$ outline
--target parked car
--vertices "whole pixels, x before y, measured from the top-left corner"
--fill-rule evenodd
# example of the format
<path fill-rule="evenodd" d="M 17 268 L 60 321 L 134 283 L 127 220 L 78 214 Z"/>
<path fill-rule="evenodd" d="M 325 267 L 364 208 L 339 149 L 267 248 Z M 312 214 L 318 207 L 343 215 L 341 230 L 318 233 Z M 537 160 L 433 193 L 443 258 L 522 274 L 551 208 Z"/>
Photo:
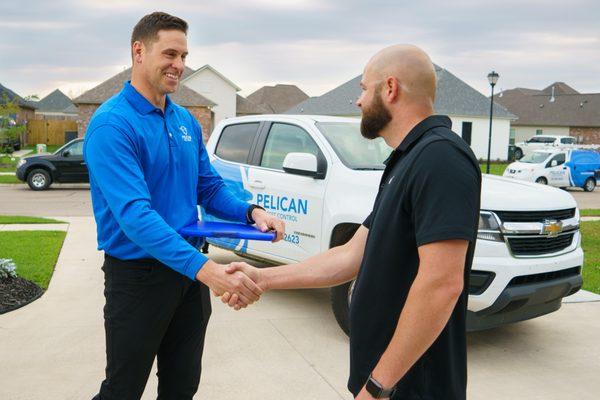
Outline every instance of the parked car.
<path fill-rule="evenodd" d="M 88 171 L 83 158 L 83 139 L 75 139 L 64 145 L 52 154 L 42 155 L 37 155 L 21 158 L 17 165 L 16 175 L 19 180 L 26 182 L 32 190 L 45 190 L 49 188 L 51 184 L 55 182 L 64 183 L 89 183 L 89 178 Z"/>
<path fill-rule="evenodd" d="M 600 171 L 600 153 L 588 150 L 537 150 L 525 156 L 519 161 L 509 164 L 505 170 L 503 176 L 511 178 L 564 188 L 569 187 L 580 187 L 589 193 L 595 189 L 597 181 L 597 176 Z"/>
<path fill-rule="evenodd" d="M 576 148 L 583 149 L 598 149 L 599 145 L 587 145 L 577 144 L 577 140 L 576 137 L 556 135 L 537 135 L 524 142 L 515 143 L 514 156 L 515 160 L 518 160 L 536 150 L 552 150 L 557 148 L 568 149 L 572 149 Z"/>
<path fill-rule="evenodd" d="M 348 118 L 298 115 L 260 115 L 225 119 L 217 125 L 207 144 L 207 150 L 215 169 L 222 175 L 230 189 L 249 202 L 257 204 L 287 223 L 284 239 L 277 243 L 218 238 L 208 239 L 209 243 L 247 257 L 266 261 L 273 264 L 294 263 L 348 241 L 372 209 L 386 158 L 391 150 L 382 139 L 370 141 L 360 135 L 360 120 Z M 559 189 L 484 174 L 478 239 L 469 283 L 468 326 L 470 330 L 483 329 L 536 317 L 560 309 L 562 298 L 579 290 L 582 284 L 583 252 L 580 245 L 579 213 L 572 195 Z M 348 333 L 348 310 L 352 295 L 353 281 L 331 289 L 333 311 L 341 328 Z M 201 218 L 208 221 L 217 219 L 201 210 Z"/>

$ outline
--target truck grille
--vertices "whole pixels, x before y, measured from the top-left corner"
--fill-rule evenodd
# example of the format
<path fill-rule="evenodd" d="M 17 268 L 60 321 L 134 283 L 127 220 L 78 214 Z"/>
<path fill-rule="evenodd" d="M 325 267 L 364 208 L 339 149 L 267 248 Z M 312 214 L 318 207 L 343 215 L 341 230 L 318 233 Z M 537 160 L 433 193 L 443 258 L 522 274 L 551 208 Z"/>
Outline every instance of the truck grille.
<path fill-rule="evenodd" d="M 570 209 L 546 211 L 493 211 L 503 222 L 542 222 L 547 219 L 556 220 L 562 220 L 572 218 L 575 216 L 575 208 Z"/>
<path fill-rule="evenodd" d="M 531 256 L 547 254 L 562 251 L 572 244 L 575 231 L 555 237 L 549 237 L 545 236 L 535 237 L 509 237 L 507 238 L 510 249 L 515 256 Z"/>

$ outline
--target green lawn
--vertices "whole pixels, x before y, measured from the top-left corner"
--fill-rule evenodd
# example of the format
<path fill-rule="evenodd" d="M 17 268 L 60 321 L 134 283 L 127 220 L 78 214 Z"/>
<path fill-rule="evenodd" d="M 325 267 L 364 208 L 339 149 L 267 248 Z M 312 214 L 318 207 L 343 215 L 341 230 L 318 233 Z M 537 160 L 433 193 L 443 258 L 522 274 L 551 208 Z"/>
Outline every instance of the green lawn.
<path fill-rule="evenodd" d="M 49 153 L 53 153 L 59 148 L 63 146 L 64 145 L 47 145 L 47 152 Z M 36 146 L 34 145 L 30 145 L 22 147 L 22 150 L 31 150 L 34 152 L 29 154 L 35 154 L 36 150 Z"/>
<path fill-rule="evenodd" d="M 600 209 L 581 209 L 580 211 L 580 215 L 583 216 L 600 216 Z"/>
<path fill-rule="evenodd" d="M 24 216 L 20 216 L 0 215 L 0 224 L 46 224 L 65 223 L 65 222 L 52 219 L 43 218 L 37 217 Z"/>
<path fill-rule="evenodd" d="M 59 254 L 67 232 L 57 231 L 4 231 L 0 233 L 0 258 L 8 258 L 13 260 L 16 265 L 16 271 L 19 276 L 29 280 L 37 284 L 45 290 L 48 286 Z"/>
<path fill-rule="evenodd" d="M 585 256 L 584 265 L 582 272 L 584 284 L 583 289 L 599 294 L 600 294 L 600 221 L 586 221 L 581 222 L 582 244 Z"/>
<path fill-rule="evenodd" d="M 503 173 L 508 164 L 509 163 L 490 162 L 490 174 L 494 175 L 498 175 L 502 176 Z M 482 172 L 482 173 L 486 173 L 486 169 L 487 167 L 486 162 L 480 162 L 480 168 Z"/>
<path fill-rule="evenodd" d="M 24 183 L 19 180 L 13 175 L 0 175 L 0 184 L 5 184 Z"/>
<path fill-rule="evenodd" d="M 17 157 L 13 157 L 5 155 L 1 156 L 0 157 L 0 172 L 15 172 L 16 168 L 16 165 L 19 160 L 19 158 Z"/>

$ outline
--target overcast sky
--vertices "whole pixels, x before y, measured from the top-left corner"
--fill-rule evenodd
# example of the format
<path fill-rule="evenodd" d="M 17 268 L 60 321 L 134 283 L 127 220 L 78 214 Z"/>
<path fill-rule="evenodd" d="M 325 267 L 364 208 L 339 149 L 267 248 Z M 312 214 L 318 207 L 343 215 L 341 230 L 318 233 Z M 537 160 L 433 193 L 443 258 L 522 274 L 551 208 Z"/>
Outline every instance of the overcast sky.
<path fill-rule="evenodd" d="M 195 69 L 209 63 L 243 89 L 241 95 L 247 95 L 265 84 L 294 83 L 311 96 L 318 96 L 360 74 L 366 62 L 379 49 L 395 43 L 413 43 L 429 53 L 433 61 L 488 96 L 487 73 L 494 69 L 501 75 L 496 90 L 518 87 L 543 88 L 556 81 L 563 81 L 581 92 L 600 92 L 600 2 L 590 0 L 550 1 L 503 0 L 416 1 L 386 0 L 222 0 L 218 1 L 60 0 L 30 0 L 25 3 L 13 0 L 1 0 L 0 8 L 0 83 L 23 96 L 36 94 L 42 97 L 57 88 L 69 95 L 78 95 L 130 66 L 129 40 L 133 26 L 143 15 L 156 10 L 168 12 L 187 20 L 190 26 L 188 37 L 189 54 L 187 65 Z"/>

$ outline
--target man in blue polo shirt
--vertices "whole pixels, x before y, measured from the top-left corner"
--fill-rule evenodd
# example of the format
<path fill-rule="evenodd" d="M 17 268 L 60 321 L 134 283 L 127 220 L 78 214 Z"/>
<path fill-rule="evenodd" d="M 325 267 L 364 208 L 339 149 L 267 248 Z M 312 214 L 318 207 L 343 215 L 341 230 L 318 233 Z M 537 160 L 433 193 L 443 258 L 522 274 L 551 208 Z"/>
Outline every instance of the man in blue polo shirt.
<path fill-rule="evenodd" d="M 158 399 L 192 399 L 199 383 L 205 332 L 211 310 L 209 288 L 218 294 L 228 291 L 239 296 L 238 308 L 247 306 L 260 298 L 261 289 L 242 272 L 232 275 L 225 272 L 225 267 L 210 260 L 197 250 L 199 244 L 193 239 L 181 237 L 176 231 L 197 220 L 197 204 L 201 205 L 209 212 L 219 217 L 243 223 L 256 223 L 262 230 L 275 229 L 278 241 L 283 236 L 284 224 L 255 205 L 249 205 L 233 195 L 210 164 L 199 125 L 188 111 L 172 102 L 166 94 L 177 91 L 187 53 L 187 22 L 164 13 L 155 12 L 142 18 L 134 28 L 131 40 L 133 65 L 131 82 L 126 82 L 122 91 L 103 104 L 95 113 L 86 132 L 84 156 L 89 169 L 94 213 L 97 225 L 98 247 L 105 252 L 104 272 L 106 304 L 104 308 L 107 359 L 106 376 L 95 399 L 110 400 L 140 399 L 156 356 L 159 378 Z"/>

